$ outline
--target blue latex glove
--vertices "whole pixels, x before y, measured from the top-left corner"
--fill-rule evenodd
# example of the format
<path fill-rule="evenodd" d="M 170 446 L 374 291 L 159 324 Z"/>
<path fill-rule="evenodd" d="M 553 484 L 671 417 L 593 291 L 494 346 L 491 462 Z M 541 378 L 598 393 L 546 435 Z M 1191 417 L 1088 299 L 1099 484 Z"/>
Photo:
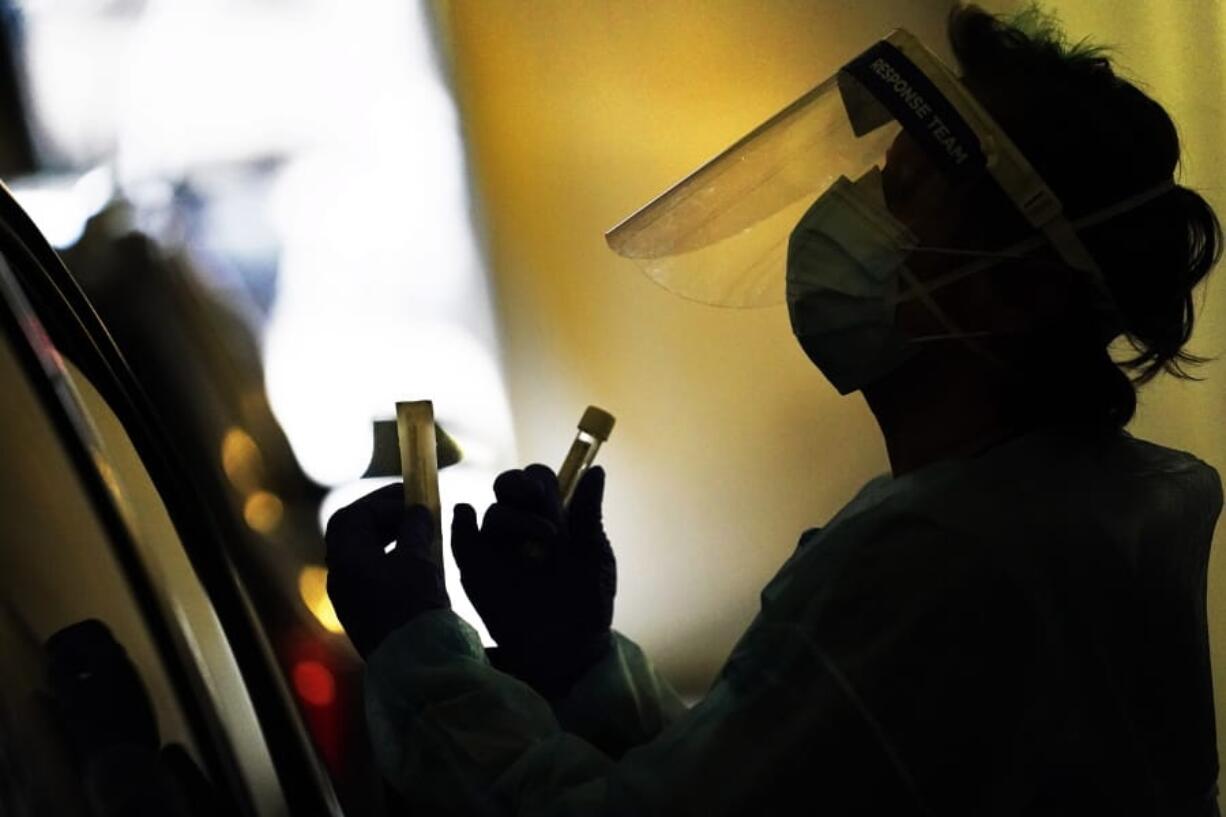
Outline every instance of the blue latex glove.
<path fill-rule="evenodd" d="M 608 651 L 616 582 L 616 561 L 603 527 L 601 507 L 606 474 L 599 468 L 589 469 L 578 485 L 568 509 L 562 507 L 556 475 L 546 466 L 535 465 L 501 474 L 494 485 L 497 502 L 488 509 L 480 529 L 472 506 L 457 505 L 453 522 L 452 545 L 464 589 L 500 648 L 490 655 L 496 666 L 524 680 L 549 698 L 565 694 L 577 679 Z"/>
<path fill-rule="evenodd" d="M 430 559 L 429 549 L 433 526 L 429 511 L 423 506 L 404 507 L 404 487 L 398 483 L 378 489 L 335 513 L 329 521 L 325 537 L 327 546 L 328 594 L 346 633 L 360 654 L 365 658 L 393 631 L 422 612 L 450 607 L 442 569 Z M 385 553 L 386 546 L 395 540 L 397 547 Z"/>

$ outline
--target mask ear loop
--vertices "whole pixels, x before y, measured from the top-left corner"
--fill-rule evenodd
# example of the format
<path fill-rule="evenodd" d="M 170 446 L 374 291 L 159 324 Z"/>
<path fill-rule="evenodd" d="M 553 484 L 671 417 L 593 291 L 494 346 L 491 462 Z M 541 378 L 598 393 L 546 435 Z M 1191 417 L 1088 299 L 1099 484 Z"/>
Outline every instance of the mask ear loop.
<path fill-rule="evenodd" d="M 964 342 L 971 350 L 995 366 L 1006 367 L 1006 363 L 975 339 L 1000 334 L 990 330 L 967 332 L 961 330 L 932 297 L 932 293 L 970 276 L 994 267 L 1007 260 L 1020 260 L 1050 241 L 1048 234 L 1039 234 L 999 251 L 989 252 L 949 248 L 911 247 L 912 251 L 933 252 L 973 257 L 978 260 L 926 284 L 920 283 L 905 265 L 899 267 L 900 278 L 906 281 L 908 289 L 905 293 L 893 292 L 887 300 L 890 309 L 895 310 L 903 303 L 915 300 L 920 300 L 946 329 L 947 333 L 928 335 L 908 339 L 907 343 L 916 344 L 955 340 Z M 1072 222 L 1068 226 L 1074 237 L 1077 231 L 1093 227 L 1140 206 L 1174 188 L 1174 181 L 1168 180 L 1152 188 Z M 1096 267 L 1088 270 L 1065 263 L 1058 265 L 1102 278 Z M 1095 285 L 1106 287 L 1100 280 L 1094 280 Z"/>
<path fill-rule="evenodd" d="M 899 266 L 900 278 L 905 279 L 911 291 L 919 293 L 913 297 L 920 300 L 930 312 L 948 332 L 906 339 L 908 344 L 919 344 L 940 341 L 956 340 L 964 342 L 967 347 L 994 366 L 1002 367 L 1006 365 L 1004 361 L 981 344 L 975 339 L 992 335 L 991 331 L 973 332 L 964 332 L 936 302 L 931 296 L 931 290 L 920 283 L 906 266 Z M 891 308 L 897 309 L 897 301 Z"/>
<path fill-rule="evenodd" d="M 917 246 L 903 247 L 910 252 L 925 252 L 976 258 L 977 260 L 939 277 L 916 289 L 916 282 L 913 276 L 907 276 L 909 290 L 893 294 L 891 307 L 916 299 L 923 299 L 932 293 L 966 278 L 997 266 L 1003 261 L 1024 259 L 1032 252 L 1050 243 L 1049 237 L 1044 233 L 1040 233 L 997 251 L 983 251 L 941 247 Z M 1165 180 L 1156 186 L 1069 223 L 1072 233 L 1097 226 L 1118 216 L 1141 206 L 1173 189 L 1175 185 L 1174 180 Z M 1086 274 L 1092 272 L 1066 263 L 1060 263 L 1062 267 L 1073 269 Z M 1105 287 L 1105 283 L 1095 281 L 1096 285 Z"/>

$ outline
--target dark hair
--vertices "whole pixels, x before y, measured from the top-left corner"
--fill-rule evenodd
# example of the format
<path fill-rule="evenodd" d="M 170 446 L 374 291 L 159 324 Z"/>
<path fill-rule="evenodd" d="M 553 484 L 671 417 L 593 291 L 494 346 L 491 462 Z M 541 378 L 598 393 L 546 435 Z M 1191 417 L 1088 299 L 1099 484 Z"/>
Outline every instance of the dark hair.
<path fill-rule="evenodd" d="M 1165 371 L 1177 377 L 1193 379 L 1184 367 L 1204 361 L 1184 349 L 1192 333 L 1194 317 L 1193 290 L 1220 258 L 1223 241 L 1222 228 L 1210 205 L 1196 192 L 1172 183 L 1181 156 L 1178 133 L 1166 110 L 1136 87 L 1115 74 L 1103 48 L 1084 42 L 1068 45 L 1055 19 L 1033 5 L 1006 21 L 974 6 L 955 6 L 948 19 L 948 37 L 967 87 L 997 121 L 1063 203 L 1066 215 L 1073 220 L 1168 182 L 1171 188 L 1133 209 L 1079 233 L 1098 264 L 1121 313 L 1124 335 L 1136 353 L 1118 364 L 1132 373 L 1131 379 L 1118 368 L 1095 333 L 1084 328 L 1091 318 L 1086 312 L 1070 322 L 1045 366 L 1063 366 L 1096 417 L 1118 428 L 1130 421 L 1136 409 L 1135 388 Z"/>

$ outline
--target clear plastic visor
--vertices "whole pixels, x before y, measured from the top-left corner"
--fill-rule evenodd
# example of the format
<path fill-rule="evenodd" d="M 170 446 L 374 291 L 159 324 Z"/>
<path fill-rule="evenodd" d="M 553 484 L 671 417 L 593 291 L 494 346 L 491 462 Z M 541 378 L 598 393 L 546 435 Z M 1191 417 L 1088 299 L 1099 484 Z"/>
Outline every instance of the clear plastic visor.
<path fill-rule="evenodd" d="M 635 260 L 652 280 L 680 297 L 712 305 L 730 307 L 764 307 L 784 302 L 787 243 L 791 232 L 813 200 L 841 176 L 856 178 L 882 161 L 902 127 L 848 74 L 842 71 L 816 87 L 607 233 L 606 241 L 620 255 Z"/>

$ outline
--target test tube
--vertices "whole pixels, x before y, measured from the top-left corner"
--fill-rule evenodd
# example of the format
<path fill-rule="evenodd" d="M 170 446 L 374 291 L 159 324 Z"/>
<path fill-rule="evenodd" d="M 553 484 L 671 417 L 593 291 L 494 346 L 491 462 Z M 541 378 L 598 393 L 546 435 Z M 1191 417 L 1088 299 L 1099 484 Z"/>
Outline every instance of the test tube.
<path fill-rule="evenodd" d="M 397 402 L 397 423 L 406 506 L 423 505 L 429 510 L 433 521 L 430 557 L 439 565 L 443 565 L 440 503 L 437 473 L 437 446 L 432 402 L 428 401 Z"/>
<path fill-rule="evenodd" d="M 595 406 L 589 406 L 583 414 L 578 424 L 578 431 L 558 473 L 559 488 L 564 506 L 568 505 L 579 481 L 592 463 L 601 445 L 608 439 L 616 419 L 607 412 Z"/>

